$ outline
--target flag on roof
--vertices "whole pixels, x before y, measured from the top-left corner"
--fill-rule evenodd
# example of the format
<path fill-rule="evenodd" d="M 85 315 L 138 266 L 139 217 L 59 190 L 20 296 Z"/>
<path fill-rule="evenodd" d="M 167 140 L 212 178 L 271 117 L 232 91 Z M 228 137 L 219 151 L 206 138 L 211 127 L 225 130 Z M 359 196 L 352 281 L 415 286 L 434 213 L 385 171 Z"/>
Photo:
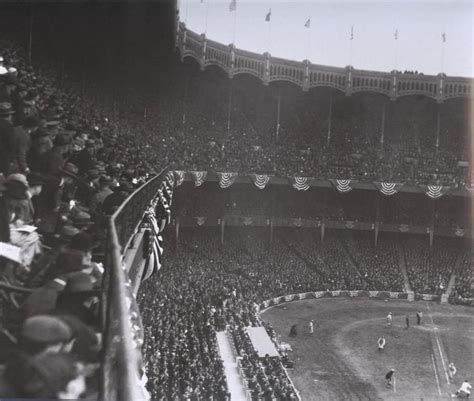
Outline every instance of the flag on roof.
<path fill-rule="evenodd" d="M 397 40 L 398 40 L 398 29 L 396 29 L 394 33 L 394 39 Z"/>
<path fill-rule="evenodd" d="M 271 9 L 268 10 L 270 11 L 266 14 L 265 21 L 267 22 L 271 21 Z"/>
<path fill-rule="evenodd" d="M 354 28 L 352 25 L 351 27 L 350 40 L 352 41 L 354 38 Z"/>
<path fill-rule="evenodd" d="M 230 4 L 229 5 L 229 11 L 231 12 L 236 11 L 236 0 L 231 0 Z"/>
<path fill-rule="evenodd" d="M 305 22 L 304 27 L 309 28 L 310 28 L 311 24 L 311 18 L 310 18 Z"/>
<path fill-rule="evenodd" d="M 446 41 L 446 33 L 444 32 L 442 34 L 442 38 L 444 44 Z"/>

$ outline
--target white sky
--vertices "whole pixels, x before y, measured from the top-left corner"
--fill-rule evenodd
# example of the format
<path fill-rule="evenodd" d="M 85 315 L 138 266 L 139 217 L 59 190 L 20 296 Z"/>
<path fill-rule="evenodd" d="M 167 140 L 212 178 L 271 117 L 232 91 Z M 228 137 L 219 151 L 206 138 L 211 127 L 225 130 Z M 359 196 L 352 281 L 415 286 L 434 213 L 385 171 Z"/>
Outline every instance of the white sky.
<path fill-rule="evenodd" d="M 417 70 L 426 74 L 436 74 L 442 71 L 449 75 L 474 77 L 473 48 L 474 0 L 435 0 L 431 1 L 393 0 L 312 0 L 237 0 L 237 13 L 229 11 L 230 0 L 193 0 L 180 0 L 180 19 L 192 30 L 198 33 L 205 33 L 207 24 L 207 37 L 225 44 L 232 43 L 235 30 L 235 45 L 240 48 L 260 53 L 268 51 L 274 56 L 298 60 L 308 59 L 315 64 L 323 64 L 343 67 L 350 64 L 356 68 L 382 71 L 399 70 Z M 265 17 L 271 7 L 271 22 L 265 22 Z M 311 29 L 305 28 L 304 24 L 311 16 Z M 354 26 L 354 41 L 350 41 L 351 26 Z M 442 33 L 446 32 L 446 44 L 442 40 Z M 398 28 L 398 40 L 393 39 Z"/>

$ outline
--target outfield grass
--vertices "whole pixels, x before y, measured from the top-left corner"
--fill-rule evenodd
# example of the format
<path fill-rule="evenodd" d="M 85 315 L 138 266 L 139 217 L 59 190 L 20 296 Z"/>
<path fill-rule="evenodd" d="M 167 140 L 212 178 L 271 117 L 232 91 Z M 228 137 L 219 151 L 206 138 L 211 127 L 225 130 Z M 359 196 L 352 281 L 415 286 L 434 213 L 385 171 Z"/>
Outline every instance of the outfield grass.
<path fill-rule="evenodd" d="M 385 301 L 370 299 L 325 299 L 298 301 L 280 305 L 269 309 L 262 314 L 262 318 L 272 324 L 282 341 L 289 343 L 294 349 L 290 356 L 295 362 L 295 368 L 288 372 L 304 401 L 319 400 L 337 401 L 356 400 L 420 400 L 429 401 L 448 400 L 464 379 L 474 382 L 474 312 L 472 308 L 423 302 L 413 302 L 394 300 Z M 452 383 L 448 383 L 445 370 L 451 361 L 457 365 L 458 372 Z M 395 386 L 387 387 L 383 376 L 391 368 L 396 369 Z M 384 351 L 378 352 L 377 339 L 383 335 L 387 343 Z M 298 323 L 298 334 L 296 338 L 287 337 L 291 326 Z M 417 327 L 415 314 L 418 309 L 423 312 L 422 324 Z M 388 327 L 385 317 L 390 310 L 394 316 L 392 327 Z M 307 323 L 314 319 L 314 333 L 309 335 Z M 410 320 L 410 328 L 406 329 L 405 317 L 408 313 Z"/>

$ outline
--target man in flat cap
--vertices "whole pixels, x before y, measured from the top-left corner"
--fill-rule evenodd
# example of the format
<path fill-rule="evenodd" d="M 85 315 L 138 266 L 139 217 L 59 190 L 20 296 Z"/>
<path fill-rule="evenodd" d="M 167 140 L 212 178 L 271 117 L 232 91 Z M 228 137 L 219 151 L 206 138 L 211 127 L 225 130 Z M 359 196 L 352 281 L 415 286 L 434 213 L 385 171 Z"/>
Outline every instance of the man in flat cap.
<path fill-rule="evenodd" d="M 0 171 L 5 177 L 9 175 L 10 171 L 10 164 L 11 158 L 14 153 L 14 128 L 12 124 L 12 115 L 15 113 L 12 109 L 11 104 L 5 102 L 0 104 Z"/>

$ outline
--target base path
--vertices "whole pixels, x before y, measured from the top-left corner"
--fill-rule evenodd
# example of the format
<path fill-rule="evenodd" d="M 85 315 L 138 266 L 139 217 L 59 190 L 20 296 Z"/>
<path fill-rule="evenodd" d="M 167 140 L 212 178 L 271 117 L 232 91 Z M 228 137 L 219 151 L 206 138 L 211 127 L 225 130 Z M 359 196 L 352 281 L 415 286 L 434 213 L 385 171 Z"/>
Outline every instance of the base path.
<path fill-rule="evenodd" d="M 239 373 L 236 360 L 236 356 L 233 351 L 229 338 L 226 332 L 217 332 L 217 339 L 220 355 L 223 361 L 225 373 L 229 390 L 231 394 L 231 401 L 247 401 L 245 389 L 242 383 Z"/>

